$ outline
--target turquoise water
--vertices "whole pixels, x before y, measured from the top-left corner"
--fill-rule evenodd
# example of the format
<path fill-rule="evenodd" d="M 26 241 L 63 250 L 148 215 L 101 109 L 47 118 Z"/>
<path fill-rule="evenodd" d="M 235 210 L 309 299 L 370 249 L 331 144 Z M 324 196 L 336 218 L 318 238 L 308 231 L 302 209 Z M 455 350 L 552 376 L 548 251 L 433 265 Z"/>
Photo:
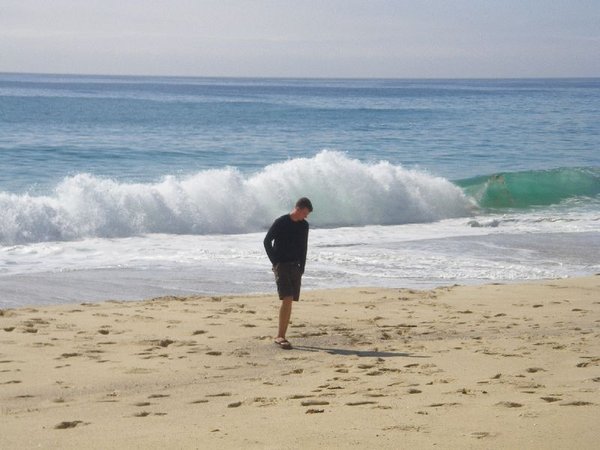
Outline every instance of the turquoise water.
<path fill-rule="evenodd" d="M 52 297 L 59 301 L 79 298 L 67 289 L 73 280 L 89 285 L 89 299 L 117 295 L 132 297 L 176 292 L 186 285 L 186 292 L 265 291 L 272 287 L 258 241 L 273 219 L 288 210 L 293 199 L 307 194 L 316 206 L 310 220 L 315 241 L 307 284 L 314 287 L 360 284 L 394 285 L 513 280 L 589 274 L 599 270 L 600 209 L 600 79 L 512 80 L 332 80 L 121 77 L 0 74 L 0 293 L 11 302 L 43 301 L 43 295 L 25 286 L 57 285 Z M 247 270 L 239 288 L 226 283 L 232 272 L 211 267 L 217 261 L 226 261 L 232 271 Z M 108 269 L 128 279 L 107 290 L 99 282 Z M 190 275 L 177 283 L 168 282 L 174 271 Z M 137 274 L 133 283 L 125 274 L 128 270 Z"/>
<path fill-rule="evenodd" d="M 526 208 L 536 206 L 543 206 L 554 205 L 570 199 L 578 199 L 583 202 L 590 200 L 597 199 L 600 193 L 600 168 L 561 168 L 560 169 L 499 173 L 489 176 L 483 176 L 457 181 L 457 185 L 463 188 L 464 192 L 475 200 L 479 206 L 492 209 L 513 208 Z"/>

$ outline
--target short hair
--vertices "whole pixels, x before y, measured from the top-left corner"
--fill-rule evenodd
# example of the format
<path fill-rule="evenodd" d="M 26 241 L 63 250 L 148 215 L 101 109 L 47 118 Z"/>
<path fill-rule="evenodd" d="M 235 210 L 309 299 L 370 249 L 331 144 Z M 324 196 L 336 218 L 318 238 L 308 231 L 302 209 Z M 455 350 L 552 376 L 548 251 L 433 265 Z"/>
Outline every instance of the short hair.
<path fill-rule="evenodd" d="M 308 198 L 304 197 L 303 197 L 297 200 L 295 207 L 301 209 L 307 209 L 311 212 L 313 211 L 313 207 L 311 202 Z"/>

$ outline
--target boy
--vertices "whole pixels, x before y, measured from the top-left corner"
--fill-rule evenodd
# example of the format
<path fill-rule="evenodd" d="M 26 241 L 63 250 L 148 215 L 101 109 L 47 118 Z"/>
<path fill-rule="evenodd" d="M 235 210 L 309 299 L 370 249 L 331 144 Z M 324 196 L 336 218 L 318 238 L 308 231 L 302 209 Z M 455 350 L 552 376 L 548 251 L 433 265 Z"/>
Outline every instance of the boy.
<path fill-rule="evenodd" d="M 273 266 L 279 297 L 281 301 L 278 333 L 274 343 L 284 349 L 291 349 L 292 347 L 285 337 L 290 319 L 293 301 L 298 301 L 300 296 L 301 278 L 304 272 L 306 260 L 309 225 L 306 219 L 313 210 L 312 203 L 308 198 L 302 197 L 296 203 L 294 208 L 291 212 L 280 217 L 275 220 L 265 236 L 264 245 L 267 254 Z"/>

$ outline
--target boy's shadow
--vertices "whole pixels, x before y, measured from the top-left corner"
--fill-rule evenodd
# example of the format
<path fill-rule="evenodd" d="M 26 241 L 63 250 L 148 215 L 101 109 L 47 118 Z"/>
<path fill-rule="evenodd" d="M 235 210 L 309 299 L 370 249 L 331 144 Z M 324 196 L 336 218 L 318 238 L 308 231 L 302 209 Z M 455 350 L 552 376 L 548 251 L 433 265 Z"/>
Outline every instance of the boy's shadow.
<path fill-rule="evenodd" d="M 316 347 L 312 346 L 297 345 L 292 347 L 297 350 L 313 352 L 324 352 L 335 355 L 366 357 L 378 357 L 383 358 L 400 357 L 423 358 L 431 358 L 427 356 L 414 355 L 409 353 L 401 352 L 371 351 L 352 350 L 331 348 Z"/>

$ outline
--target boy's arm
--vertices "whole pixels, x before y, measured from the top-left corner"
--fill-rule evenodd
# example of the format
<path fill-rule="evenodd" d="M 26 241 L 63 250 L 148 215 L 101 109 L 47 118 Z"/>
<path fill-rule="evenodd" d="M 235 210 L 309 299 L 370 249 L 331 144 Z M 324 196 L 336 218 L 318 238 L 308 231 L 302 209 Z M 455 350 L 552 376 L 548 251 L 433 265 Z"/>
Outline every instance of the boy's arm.
<path fill-rule="evenodd" d="M 306 227 L 303 242 L 302 256 L 301 267 L 301 272 L 304 273 L 306 261 L 308 244 L 308 238 L 309 226 L 307 221 L 306 223 Z"/>
<path fill-rule="evenodd" d="M 268 231 L 264 239 L 263 244 L 268 257 L 272 264 L 274 265 L 277 263 L 275 259 L 275 251 L 273 247 L 273 241 L 275 237 L 276 231 L 276 222 L 274 222 Z"/>

